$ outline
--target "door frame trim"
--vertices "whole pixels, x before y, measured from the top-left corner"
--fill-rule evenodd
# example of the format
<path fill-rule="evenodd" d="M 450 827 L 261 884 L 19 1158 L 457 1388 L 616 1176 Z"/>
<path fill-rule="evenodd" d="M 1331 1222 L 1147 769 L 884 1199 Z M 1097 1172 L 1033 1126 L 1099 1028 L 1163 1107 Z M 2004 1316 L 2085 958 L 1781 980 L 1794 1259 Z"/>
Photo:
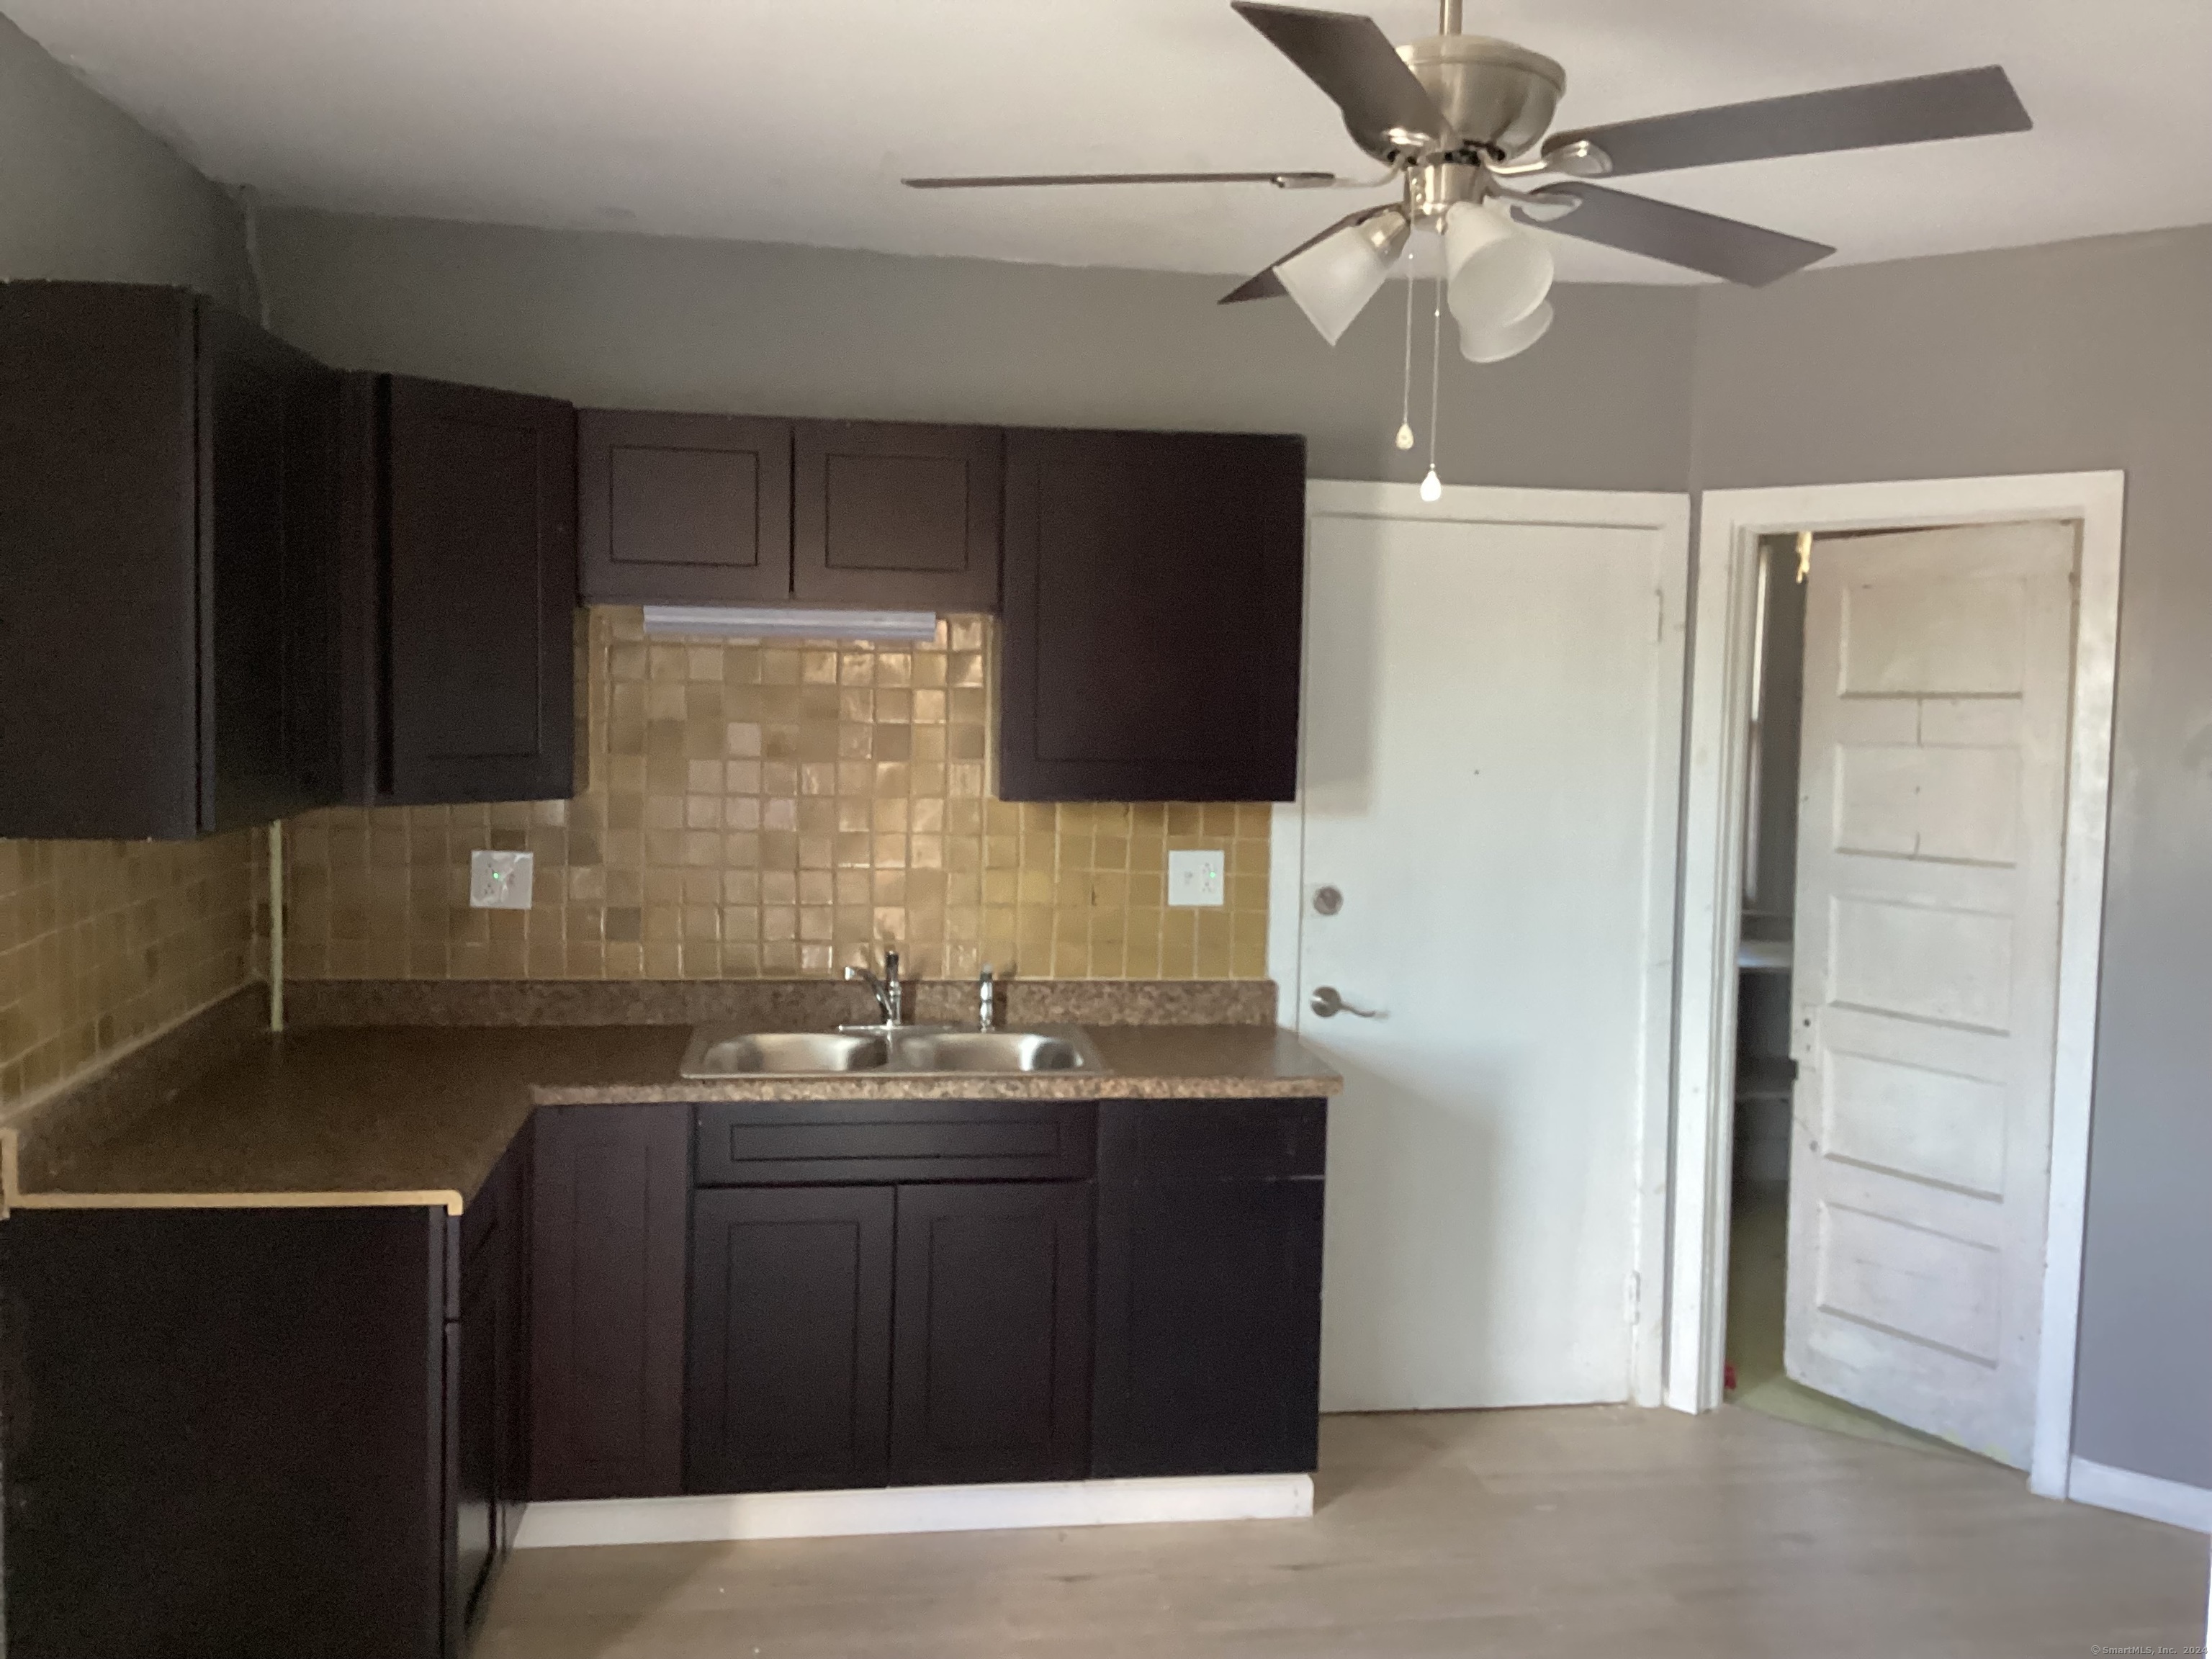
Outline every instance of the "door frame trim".
<path fill-rule="evenodd" d="M 1757 544 L 1762 535 L 1799 531 L 1901 530 L 2027 520 L 2061 520 L 2080 526 L 2080 563 L 2069 749 L 2049 1195 L 2031 1489 L 2047 1497 L 2067 1495 L 2102 933 L 2125 473 L 2112 471 L 1705 491 L 1700 495 L 1683 824 L 1673 1235 L 1669 1255 L 1665 1404 L 1687 1413 L 1721 1403 L 1727 1286 L 1736 985 Z"/>
<path fill-rule="evenodd" d="M 1659 532 L 1665 548 L 1655 647 L 1663 656 L 1656 678 L 1650 817 L 1647 826 L 1646 937 L 1652 945 L 1644 965 L 1642 1020 L 1644 1054 L 1638 1096 L 1633 1170 L 1633 1255 L 1623 1306 L 1631 1330 L 1627 1397 L 1638 1406 L 1656 1407 L 1662 1401 L 1666 1340 L 1664 1285 L 1669 1245 L 1668 1182 L 1675 979 L 1685 655 L 1688 643 L 1691 498 L 1685 493 L 1579 490 L 1447 485 L 1437 502 L 1424 501 L 1415 484 L 1314 479 L 1306 485 L 1308 559 L 1315 520 L 1342 517 L 1649 529 Z M 1299 1027 L 1301 933 L 1304 910 L 1303 775 L 1299 799 L 1275 805 L 1272 821 L 1267 963 L 1278 994 L 1277 1024 L 1294 1032 Z M 1306 706 L 1309 656 L 1301 665 L 1301 709 Z M 1304 755 L 1302 714 L 1298 754 L 1302 775 Z"/>

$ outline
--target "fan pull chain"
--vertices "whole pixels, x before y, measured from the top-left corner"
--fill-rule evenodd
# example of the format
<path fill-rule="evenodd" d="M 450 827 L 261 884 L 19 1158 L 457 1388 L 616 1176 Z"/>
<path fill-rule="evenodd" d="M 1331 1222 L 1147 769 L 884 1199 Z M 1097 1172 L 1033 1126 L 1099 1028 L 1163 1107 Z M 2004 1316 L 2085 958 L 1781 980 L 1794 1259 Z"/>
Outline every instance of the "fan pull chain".
<path fill-rule="evenodd" d="M 1405 257 L 1407 290 L 1403 375 L 1401 391 L 1401 423 L 1395 435 L 1395 447 L 1401 451 L 1410 451 L 1415 443 L 1415 435 L 1410 425 L 1410 406 L 1415 291 L 1416 281 L 1413 268 L 1413 239 L 1408 236 Z"/>
<path fill-rule="evenodd" d="M 1436 468 L 1436 455 L 1440 371 L 1441 317 L 1443 307 L 1443 278 L 1440 276 L 1435 279 L 1435 308 L 1432 331 L 1431 373 L 1431 405 L 1429 431 L 1429 468 L 1419 487 L 1420 498 L 1425 501 L 1434 502 L 1441 499 L 1443 487 Z"/>

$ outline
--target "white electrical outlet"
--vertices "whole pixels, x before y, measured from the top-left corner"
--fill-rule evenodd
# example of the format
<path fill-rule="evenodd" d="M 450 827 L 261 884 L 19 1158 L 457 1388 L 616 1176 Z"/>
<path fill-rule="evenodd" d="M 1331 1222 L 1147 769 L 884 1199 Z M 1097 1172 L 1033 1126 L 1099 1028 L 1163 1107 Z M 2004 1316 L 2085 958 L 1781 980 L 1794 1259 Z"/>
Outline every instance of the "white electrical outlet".
<path fill-rule="evenodd" d="M 1167 903 L 1171 907 L 1218 907 L 1225 903 L 1224 854 L 1218 849 L 1169 852 Z"/>
<path fill-rule="evenodd" d="M 531 853 L 478 849 L 471 852 L 470 900 L 471 907 L 525 909 L 531 908 L 534 857 Z"/>

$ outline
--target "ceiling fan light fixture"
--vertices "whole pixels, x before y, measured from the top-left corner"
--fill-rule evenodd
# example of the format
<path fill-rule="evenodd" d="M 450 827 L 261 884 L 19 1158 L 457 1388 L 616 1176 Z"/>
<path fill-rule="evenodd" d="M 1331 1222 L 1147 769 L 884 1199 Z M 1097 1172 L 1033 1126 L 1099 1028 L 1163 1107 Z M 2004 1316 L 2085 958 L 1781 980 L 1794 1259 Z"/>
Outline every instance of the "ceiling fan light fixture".
<path fill-rule="evenodd" d="M 1279 262 L 1273 269 L 1285 290 L 1328 343 L 1333 346 L 1376 293 L 1390 272 L 1410 226 L 1403 212 L 1392 209 L 1347 226 Z"/>
<path fill-rule="evenodd" d="M 1542 240 L 1476 202 L 1462 202 L 1452 206 L 1445 216 L 1443 236 L 1448 304 L 1463 334 L 1492 335 L 1532 315 L 1544 302 L 1555 275 L 1553 257 Z"/>
<path fill-rule="evenodd" d="M 1486 364 L 1504 361 L 1529 349 L 1547 332 L 1554 319 L 1553 307 L 1546 300 L 1525 317 L 1493 330 L 1472 330 L 1462 325 L 1459 335 L 1462 356 L 1472 363 Z"/>

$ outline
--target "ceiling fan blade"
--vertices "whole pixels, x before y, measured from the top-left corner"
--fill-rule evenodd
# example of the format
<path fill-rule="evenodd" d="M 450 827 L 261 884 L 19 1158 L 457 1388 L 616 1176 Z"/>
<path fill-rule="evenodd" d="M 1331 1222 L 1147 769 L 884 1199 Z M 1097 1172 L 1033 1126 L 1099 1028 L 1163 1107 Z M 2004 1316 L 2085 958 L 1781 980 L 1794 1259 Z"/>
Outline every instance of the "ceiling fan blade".
<path fill-rule="evenodd" d="M 1217 183 L 1265 183 L 1285 189 L 1321 188 L 1337 183 L 1337 175 L 1328 172 L 1279 170 L 1272 172 L 1158 173 L 969 176 L 908 178 L 901 182 L 916 190 L 1095 185 L 1136 185 Z"/>
<path fill-rule="evenodd" d="M 1279 296 L 1287 292 L 1276 273 L 1276 267 L 1340 230 L 1393 210 L 1388 205 L 1361 210 L 1344 216 L 1293 248 L 1216 301 L 1223 305 Z"/>
<path fill-rule="evenodd" d="M 1763 286 L 1828 256 L 1836 250 L 1821 244 L 1669 204 L 1577 181 L 1529 191 L 1529 202 L 1545 210 L 1575 201 L 1579 204 L 1559 216 L 1516 207 L 1516 217 L 1568 236 L 1644 255 L 1744 285 Z"/>
<path fill-rule="evenodd" d="M 1610 159 L 1609 177 L 1739 161 L 2026 131 L 2033 124 L 2002 67 L 1986 67 L 1751 101 L 1559 133 L 1545 143 L 1547 154 L 1579 140 L 1594 143 Z"/>
<path fill-rule="evenodd" d="M 1266 3 L 1255 0 L 1231 0 L 1232 8 L 1287 57 L 1340 106 L 1347 126 L 1357 135 L 1380 137 L 1396 129 L 1440 142 L 1453 138 L 1452 125 L 1372 17 Z"/>

